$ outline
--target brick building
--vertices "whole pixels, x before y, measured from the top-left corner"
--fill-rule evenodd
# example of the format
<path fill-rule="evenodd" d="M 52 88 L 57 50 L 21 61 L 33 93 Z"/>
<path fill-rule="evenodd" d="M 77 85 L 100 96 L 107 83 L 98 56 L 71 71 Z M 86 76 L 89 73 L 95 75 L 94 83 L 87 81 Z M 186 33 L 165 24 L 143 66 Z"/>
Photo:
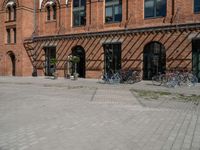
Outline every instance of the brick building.
<path fill-rule="evenodd" d="M 144 79 L 151 79 L 151 77 L 159 72 L 163 72 L 176 69 L 185 70 L 193 70 L 200 80 L 200 0 L 101 0 L 34 0 L 34 2 L 28 2 L 25 0 L 1 0 L 1 9 L 0 14 L 1 16 L 0 33 L 4 33 L 0 37 L 0 75 L 32 75 L 47 75 L 51 75 L 51 67 L 50 60 L 55 57 L 57 61 L 56 67 L 60 76 L 66 76 L 68 69 L 68 57 L 71 55 L 77 55 L 81 60 L 78 64 L 77 69 L 80 77 L 97 78 L 102 72 L 117 71 L 121 69 L 131 69 L 140 70 Z M 12 15 L 17 18 L 9 20 L 9 15 L 12 19 Z"/>

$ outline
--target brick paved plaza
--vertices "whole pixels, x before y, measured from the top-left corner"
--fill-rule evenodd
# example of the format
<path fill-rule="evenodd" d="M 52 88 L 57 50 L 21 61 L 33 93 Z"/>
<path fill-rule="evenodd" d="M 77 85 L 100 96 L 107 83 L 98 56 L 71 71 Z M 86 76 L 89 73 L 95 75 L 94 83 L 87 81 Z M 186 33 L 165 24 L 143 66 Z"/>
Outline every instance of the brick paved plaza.
<path fill-rule="evenodd" d="M 89 79 L 80 79 L 77 81 L 73 81 L 61 78 L 57 80 L 48 79 L 44 77 L 39 77 L 35 78 L 29 77 L 24 78 L 20 77 L 0 77 L 0 150 L 200 150 L 200 85 L 193 87 L 179 87 L 171 89 L 160 87 L 152 86 L 151 82 L 145 81 L 136 84 L 128 85 L 109 85 L 97 83 L 97 80 Z"/>

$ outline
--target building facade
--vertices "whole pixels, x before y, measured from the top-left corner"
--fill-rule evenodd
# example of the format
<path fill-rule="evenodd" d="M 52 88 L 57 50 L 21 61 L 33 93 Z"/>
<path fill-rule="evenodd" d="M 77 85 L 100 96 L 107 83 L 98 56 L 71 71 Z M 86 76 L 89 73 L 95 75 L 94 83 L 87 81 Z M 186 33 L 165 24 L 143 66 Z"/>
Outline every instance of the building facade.
<path fill-rule="evenodd" d="M 29 2 L 25 0 L 0 0 L 0 75 L 3 76 L 30 76 L 32 71 L 32 65 L 25 49 L 23 45 L 24 39 L 26 37 L 30 37 L 33 31 L 33 2 Z"/>
<path fill-rule="evenodd" d="M 74 55 L 80 58 L 77 68 L 80 77 L 89 78 L 98 78 L 104 72 L 116 72 L 122 69 L 131 69 L 140 71 L 143 79 L 150 79 L 156 74 L 174 70 L 188 70 L 192 71 L 200 78 L 200 0 L 98 0 L 37 0 L 28 3 L 24 0 L 1 0 L 1 19 L 0 33 L 4 33 L 1 38 L 0 58 L 2 62 L 0 65 L 0 73 L 3 75 L 8 75 L 15 71 L 17 75 L 51 75 L 51 59 L 55 58 L 57 62 L 56 66 L 59 76 L 67 76 L 69 69 L 69 56 Z M 10 22 L 6 20 L 15 11 L 17 18 Z M 8 6 L 15 6 L 10 12 Z M 12 42 L 9 43 L 9 37 Z M 14 40 L 17 35 L 16 42 Z"/>

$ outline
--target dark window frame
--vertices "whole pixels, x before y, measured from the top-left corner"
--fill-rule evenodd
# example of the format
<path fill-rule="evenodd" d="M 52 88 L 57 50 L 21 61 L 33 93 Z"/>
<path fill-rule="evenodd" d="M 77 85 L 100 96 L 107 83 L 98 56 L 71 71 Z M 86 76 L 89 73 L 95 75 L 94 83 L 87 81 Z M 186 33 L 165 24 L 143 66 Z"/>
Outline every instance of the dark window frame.
<path fill-rule="evenodd" d="M 160 14 L 156 14 L 159 12 L 158 0 L 151 0 L 153 3 L 153 7 L 151 8 L 153 11 L 153 15 L 149 15 L 149 16 L 145 13 L 147 13 L 146 2 L 148 1 L 144 0 L 144 17 L 145 19 L 152 18 L 166 17 L 167 13 L 167 0 L 162 0 L 161 3 L 162 3 L 161 6 L 160 10 L 161 12 Z"/>
<path fill-rule="evenodd" d="M 106 74 L 110 75 L 119 71 L 120 69 L 121 71 L 122 63 L 122 43 L 120 42 L 112 42 L 114 43 L 110 42 L 112 43 L 105 43 L 103 44 L 104 52 L 104 73 L 108 73 Z"/>
<path fill-rule="evenodd" d="M 17 9 L 16 4 L 11 5 L 7 6 L 6 11 L 6 12 L 8 16 L 7 21 L 16 21 L 17 15 Z"/>
<path fill-rule="evenodd" d="M 121 22 L 122 20 L 122 0 L 112 0 L 108 2 L 106 2 L 106 0 L 105 1 L 105 23 L 114 23 Z M 116 13 L 115 8 L 118 7 L 118 12 L 121 8 L 121 12 L 117 15 L 119 15 L 119 20 L 117 20 Z M 108 16 L 106 11 L 107 11 L 108 8 L 111 8 L 112 16 Z"/>
<path fill-rule="evenodd" d="M 11 21 L 12 12 L 11 9 L 12 9 L 9 5 L 7 8 L 8 17 L 8 21 Z"/>
<path fill-rule="evenodd" d="M 17 33 L 16 28 L 13 28 L 14 36 L 14 42 L 16 45 L 17 39 Z"/>
<path fill-rule="evenodd" d="M 194 13 L 200 13 L 200 4 L 199 0 L 194 0 Z M 197 4 L 198 4 L 198 5 L 197 6 Z"/>
<path fill-rule="evenodd" d="M 17 17 L 16 14 L 16 5 L 13 5 L 13 18 L 15 22 Z"/>
<path fill-rule="evenodd" d="M 49 5 L 47 6 L 46 6 L 47 18 L 46 16 L 48 22 L 49 21 L 51 20 L 51 10 Z"/>
<path fill-rule="evenodd" d="M 83 4 L 82 1 L 82 0 L 74 0 L 73 3 L 73 27 L 81 26 L 85 26 L 86 24 L 86 0 L 85 0 Z M 76 23 L 76 19 L 78 20 Z M 77 4 L 79 5 L 74 5 Z M 78 1 L 78 3 L 76 2 Z"/>
<path fill-rule="evenodd" d="M 57 16 L 57 5 L 55 4 L 52 5 L 53 15 L 53 20 L 56 20 Z"/>
<path fill-rule="evenodd" d="M 7 44 L 11 44 L 11 29 L 9 28 L 6 29 L 7 37 Z"/>

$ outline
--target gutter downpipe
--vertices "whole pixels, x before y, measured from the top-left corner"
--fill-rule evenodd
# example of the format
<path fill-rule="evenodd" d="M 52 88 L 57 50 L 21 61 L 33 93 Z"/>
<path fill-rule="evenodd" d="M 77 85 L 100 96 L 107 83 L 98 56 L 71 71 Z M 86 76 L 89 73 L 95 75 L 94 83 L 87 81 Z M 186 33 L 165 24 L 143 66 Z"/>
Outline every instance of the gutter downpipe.
<path fill-rule="evenodd" d="M 33 65 L 33 69 L 32 76 L 35 77 L 37 76 L 37 71 L 35 63 L 36 63 L 36 49 L 34 49 L 34 53 L 33 60 L 34 60 Z M 32 38 L 34 38 L 36 30 L 36 0 L 34 0 L 34 18 L 33 16 L 34 22 L 34 32 L 33 30 Z"/>

